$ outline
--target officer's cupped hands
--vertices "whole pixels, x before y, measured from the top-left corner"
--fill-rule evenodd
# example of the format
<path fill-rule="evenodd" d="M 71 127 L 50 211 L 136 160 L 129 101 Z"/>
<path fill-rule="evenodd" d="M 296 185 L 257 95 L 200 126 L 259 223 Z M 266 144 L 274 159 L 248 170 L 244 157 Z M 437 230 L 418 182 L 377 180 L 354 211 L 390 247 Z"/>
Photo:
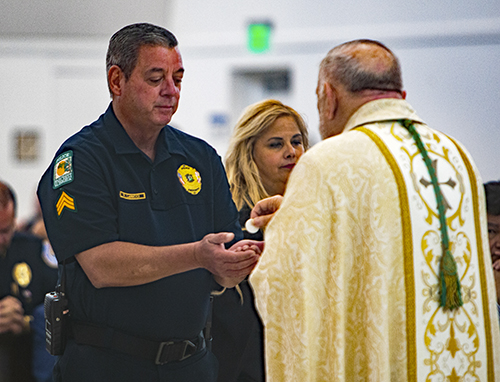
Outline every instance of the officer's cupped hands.
<path fill-rule="evenodd" d="M 259 242 L 250 240 L 243 240 L 236 243 L 228 249 L 225 249 L 224 244 L 230 242 L 234 237 L 234 233 L 219 233 L 207 235 L 199 242 L 195 253 L 195 257 L 200 266 L 210 271 L 215 276 L 219 283 L 222 278 L 227 280 L 221 285 L 230 287 L 236 285 L 238 280 L 243 280 L 252 270 L 255 266 L 262 252 L 264 246 L 263 242 Z"/>

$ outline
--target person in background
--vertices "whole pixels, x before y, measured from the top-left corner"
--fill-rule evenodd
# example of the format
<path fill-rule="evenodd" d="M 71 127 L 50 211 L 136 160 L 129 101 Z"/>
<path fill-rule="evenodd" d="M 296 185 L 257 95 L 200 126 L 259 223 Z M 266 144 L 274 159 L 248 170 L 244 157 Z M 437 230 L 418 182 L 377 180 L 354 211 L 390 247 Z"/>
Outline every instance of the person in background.
<path fill-rule="evenodd" d="M 36 382 L 51 382 L 53 369 L 56 361 L 56 357 L 50 354 L 46 348 L 46 338 L 44 308 L 43 303 L 33 309 L 31 327 L 33 340 L 32 363 L 32 372 Z M 30 218 L 21 223 L 17 223 L 16 231 L 29 233 L 42 239 L 44 258 L 52 268 L 58 268 L 57 260 L 48 239 L 38 198 L 35 193 L 34 208 L 34 212 Z"/>
<path fill-rule="evenodd" d="M 217 379 L 217 361 L 207 346 L 204 330 L 208 317 L 213 280 L 225 287 L 233 287 L 247 276 L 259 258 L 263 243 L 242 240 L 241 228 L 220 157 L 206 142 L 168 126 L 178 107 L 184 68 L 176 37 L 165 28 L 147 23 L 127 25 L 111 37 L 106 58 L 108 86 L 112 100 L 106 112 L 96 121 L 71 137 L 61 146 L 39 183 L 38 194 L 49 239 L 59 261 L 61 272 L 65 272 L 71 335 L 54 369 L 54 381 L 146 381 L 211 382 Z"/>
<path fill-rule="evenodd" d="M 244 227 L 256 202 L 270 195 L 283 194 L 291 171 L 309 144 L 307 128 L 301 116 L 293 109 L 276 100 L 268 99 L 247 107 L 235 125 L 226 156 L 225 166 L 233 199 L 239 212 L 240 225 Z M 226 290 L 221 294 L 215 294 L 214 301 L 212 332 L 213 332 L 213 351 L 219 361 L 219 382 L 252 381 L 264 381 L 265 377 L 262 324 L 255 309 L 253 292 L 248 282 L 245 280 L 236 287 Z M 262 230 L 252 234 L 243 228 L 244 238 L 263 241 Z"/>
<path fill-rule="evenodd" d="M 32 368 L 33 352 L 45 351 L 45 340 L 42 349 L 33 344 L 35 328 L 44 327 L 43 304 L 45 294 L 53 290 L 57 281 L 57 266 L 43 245 L 42 240 L 28 233 L 16 232 L 16 200 L 13 190 L 6 184 L 0 181 L 0 382 L 15 382 L 34 381 L 40 370 L 35 364 Z M 52 365 L 48 365 L 49 373 Z M 37 314 L 41 309 L 42 315 Z"/>
<path fill-rule="evenodd" d="M 33 334 L 33 372 L 36 382 L 52 382 L 52 372 L 56 361 L 56 357 L 50 354 L 46 349 L 46 337 L 44 311 L 44 303 L 34 308 L 33 315 L 33 319 L 31 327 Z M 22 226 L 19 229 L 32 234 L 42 239 L 44 253 L 46 253 L 46 258 L 52 267 L 57 268 L 58 264 L 53 250 L 48 238 L 38 198 L 36 198 L 35 209 L 35 214 Z"/>
<path fill-rule="evenodd" d="M 497 305 L 500 316 L 500 181 L 492 181 L 484 184 L 486 199 L 487 218 L 490 250 L 491 254 L 495 280 L 497 297 Z"/>
<path fill-rule="evenodd" d="M 304 154 L 291 175 L 280 207 L 266 228 L 266 248 L 250 278 L 255 293 L 256 305 L 264 323 L 267 381 L 398 381 L 459 380 L 492 381 L 500 379 L 500 332 L 486 226 L 486 211 L 481 179 L 470 156 L 461 144 L 425 124 L 405 99 L 399 60 L 384 44 L 372 40 L 354 40 L 333 48 L 321 62 L 316 91 L 322 141 Z M 258 211 L 272 210 L 261 205 Z"/>

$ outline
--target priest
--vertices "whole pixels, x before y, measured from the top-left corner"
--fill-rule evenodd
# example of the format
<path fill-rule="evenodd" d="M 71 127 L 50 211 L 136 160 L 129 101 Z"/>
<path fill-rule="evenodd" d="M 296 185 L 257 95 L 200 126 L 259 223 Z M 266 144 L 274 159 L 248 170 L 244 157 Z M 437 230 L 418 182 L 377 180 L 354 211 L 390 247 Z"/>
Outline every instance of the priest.
<path fill-rule="evenodd" d="M 399 62 L 391 50 L 377 41 L 357 40 L 345 43 L 331 50 L 321 63 L 316 93 L 322 141 L 303 155 L 292 173 L 281 205 L 265 231 L 266 248 L 250 279 L 255 291 L 257 306 L 265 326 L 265 347 L 268 381 L 448 381 L 469 380 L 493 382 L 500 379 L 500 337 L 486 221 L 484 194 L 480 177 L 471 156 L 459 142 L 427 126 L 405 99 Z"/>

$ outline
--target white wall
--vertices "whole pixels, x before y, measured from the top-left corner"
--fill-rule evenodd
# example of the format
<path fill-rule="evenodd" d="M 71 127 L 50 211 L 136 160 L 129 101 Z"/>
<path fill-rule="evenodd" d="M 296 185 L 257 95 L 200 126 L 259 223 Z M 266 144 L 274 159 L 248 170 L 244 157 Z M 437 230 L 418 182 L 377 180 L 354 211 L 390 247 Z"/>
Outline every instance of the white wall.
<path fill-rule="evenodd" d="M 0 0 L 0 36 L 17 36 L 27 38 L 31 36 L 38 36 L 66 38 L 70 36 L 77 38 L 84 36 L 91 37 L 108 36 L 124 25 L 135 22 L 148 21 L 156 24 L 165 22 L 168 18 L 170 1 L 166 0 L 78 0 L 45 0 L 41 1 L 25 0 Z"/>
<path fill-rule="evenodd" d="M 92 121 L 104 111 L 109 101 L 104 64 L 103 63 L 106 50 L 106 41 L 98 42 L 64 42 L 48 40 L 19 41 L 14 40 L 0 40 L 0 179 L 8 183 L 14 188 L 19 200 L 19 218 L 24 219 L 32 213 L 35 200 L 35 193 L 38 180 L 50 163 L 56 150 L 65 139 Z M 15 149 L 14 134 L 17 130 L 26 128 L 39 132 L 41 139 L 39 160 L 32 162 L 21 163 L 14 158 Z"/>
<path fill-rule="evenodd" d="M 497 126 L 500 119 L 500 9 L 496 0 L 471 2 L 457 1 L 418 2 L 414 1 L 355 2 L 323 0 L 309 1 L 260 1 L 246 2 L 239 0 L 186 0 L 170 2 L 165 25 L 178 37 L 186 71 L 179 110 L 172 120 L 173 125 L 209 141 L 224 155 L 233 120 L 242 110 L 233 110 L 235 97 L 233 74 L 236 70 L 260 70 L 285 67 L 292 73 L 291 91 L 286 101 L 306 117 L 314 141 L 318 141 L 315 91 L 318 64 L 329 49 L 338 43 L 355 38 L 372 38 L 387 43 L 401 59 L 404 79 L 409 101 L 430 125 L 453 136 L 465 144 L 472 154 L 485 180 L 500 179 L 500 139 Z M 98 117 L 105 109 L 109 101 L 104 70 L 104 63 L 107 39 L 81 40 L 26 39 L 0 37 L 0 173 L 0 179 L 10 182 L 19 194 L 21 219 L 31 213 L 35 187 L 39 178 L 52 159 L 53 153 L 64 139 Z M 41 158 L 36 163 L 20 164 L 12 157 L 12 133 L 19 126 L 37 126 L 42 132 Z M 265 54 L 250 54 L 246 48 L 246 22 L 256 19 L 270 19 L 274 25 L 271 50 Z M 211 121 L 213 114 L 229 116 L 225 126 L 215 128 Z"/>

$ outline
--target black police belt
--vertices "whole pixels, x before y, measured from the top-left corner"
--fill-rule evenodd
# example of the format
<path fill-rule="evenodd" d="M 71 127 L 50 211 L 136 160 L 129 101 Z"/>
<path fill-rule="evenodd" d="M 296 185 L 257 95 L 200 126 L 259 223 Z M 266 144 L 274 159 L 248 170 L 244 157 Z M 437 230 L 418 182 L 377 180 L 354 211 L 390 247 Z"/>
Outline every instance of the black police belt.
<path fill-rule="evenodd" d="M 77 344 L 108 348 L 123 353 L 152 360 L 158 365 L 162 365 L 169 362 L 182 361 L 188 358 L 202 350 L 206 347 L 205 339 L 203 335 L 203 331 L 195 338 L 187 340 L 175 341 L 165 341 L 165 342 L 149 340 L 144 338 L 138 337 L 113 329 L 76 321 L 71 321 L 72 336 Z"/>

